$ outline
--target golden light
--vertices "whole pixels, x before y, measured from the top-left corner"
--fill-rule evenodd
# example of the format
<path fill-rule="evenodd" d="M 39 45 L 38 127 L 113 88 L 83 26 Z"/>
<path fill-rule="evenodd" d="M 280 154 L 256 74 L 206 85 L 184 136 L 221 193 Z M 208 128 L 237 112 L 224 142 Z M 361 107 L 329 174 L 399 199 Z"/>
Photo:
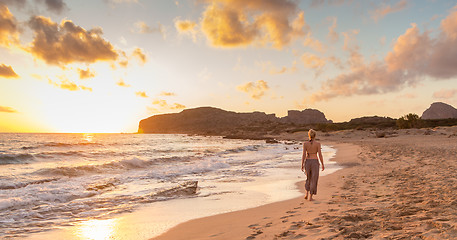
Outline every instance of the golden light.
<path fill-rule="evenodd" d="M 95 220 L 89 220 L 82 223 L 81 224 L 77 229 L 76 227 L 76 234 L 80 239 L 91 240 L 104 240 L 113 239 L 113 236 L 115 232 L 115 227 L 117 224 L 116 219 L 101 220 L 97 220 L 93 219 Z"/>

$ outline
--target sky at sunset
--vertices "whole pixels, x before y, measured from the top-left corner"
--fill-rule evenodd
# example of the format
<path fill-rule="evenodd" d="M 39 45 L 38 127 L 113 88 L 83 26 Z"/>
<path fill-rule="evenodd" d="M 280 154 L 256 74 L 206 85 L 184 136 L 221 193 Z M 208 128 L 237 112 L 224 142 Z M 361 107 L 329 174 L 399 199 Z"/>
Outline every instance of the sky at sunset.
<path fill-rule="evenodd" d="M 140 120 L 155 114 L 179 112 L 187 108 L 210 106 L 238 112 L 261 111 L 281 117 L 287 115 L 287 110 L 313 108 L 324 112 L 327 118 L 337 122 L 348 121 L 352 118 L 377 115 L 397 118 L 408 113 L 421 114 L 432 102 L 441 101 L 457 107 L 457 1 L 435 0 L 315 0 L 303 1 L 281 0 L 64 0 L 0 0 L 0 132 L 136 132 Z"/>

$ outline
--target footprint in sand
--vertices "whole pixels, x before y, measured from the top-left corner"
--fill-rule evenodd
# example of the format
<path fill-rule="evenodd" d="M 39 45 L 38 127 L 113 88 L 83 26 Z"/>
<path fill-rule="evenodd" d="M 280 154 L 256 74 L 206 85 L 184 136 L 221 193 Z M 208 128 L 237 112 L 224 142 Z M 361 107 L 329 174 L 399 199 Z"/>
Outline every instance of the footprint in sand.
<path fill-rule="evenodd" d="M 263 233 L 261 230 L 259 230 L 249 236 L 245 238 L 247 239 L 245 240 L 250 240 L 255 239 L 257 235 L 259 235 Z"/>
<path fill-rule="evenodd" d="M 260 225 L 258 224 L 252 224 L 247 227 L 254 229 Z"/>

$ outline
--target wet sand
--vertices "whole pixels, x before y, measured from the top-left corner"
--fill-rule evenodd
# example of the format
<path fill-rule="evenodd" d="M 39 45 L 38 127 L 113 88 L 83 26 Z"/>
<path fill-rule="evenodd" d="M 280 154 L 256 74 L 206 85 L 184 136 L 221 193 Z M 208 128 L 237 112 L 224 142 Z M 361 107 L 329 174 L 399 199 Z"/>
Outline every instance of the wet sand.
<path fill-rule="evenodd" d="M 421 129 L 390 131 L 381 134 L 371 131 L 358 131 L 354 130 L 326 133 L 318 133 L 318 137 L 323 144 L 331 145 L 338 150 L 334 160 L 343 165 L 343 169 L 319 179 L 318 194 L 313 202 L 305 200 L 301 197 L 241 211 L 234 212 L 188 221 L 173 228 L 155 239 L 352 239 L 457 239 L 457 127 L 442 127 L 434 129 Z M 275 137 L 293 140 L 304 140 L 305 132 L 291 134 L 285 134 Z M 303 190 L 303 181 L 297 184 Z"/>

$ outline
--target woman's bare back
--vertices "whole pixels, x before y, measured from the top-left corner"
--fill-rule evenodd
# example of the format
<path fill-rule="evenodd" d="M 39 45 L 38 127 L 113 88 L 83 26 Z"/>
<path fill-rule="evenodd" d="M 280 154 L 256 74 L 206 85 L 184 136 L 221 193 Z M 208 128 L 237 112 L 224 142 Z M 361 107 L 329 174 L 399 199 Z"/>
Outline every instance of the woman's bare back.
<path fill-rule="evenodd" d="M 303 146 L 306 152 L 306 159 L 318 159 L 318 153 L 319 153 L 321 149 L 321 145 L 319 142 L 315 141 L 308 141 L 303 143 L 304 146 Z"/>

